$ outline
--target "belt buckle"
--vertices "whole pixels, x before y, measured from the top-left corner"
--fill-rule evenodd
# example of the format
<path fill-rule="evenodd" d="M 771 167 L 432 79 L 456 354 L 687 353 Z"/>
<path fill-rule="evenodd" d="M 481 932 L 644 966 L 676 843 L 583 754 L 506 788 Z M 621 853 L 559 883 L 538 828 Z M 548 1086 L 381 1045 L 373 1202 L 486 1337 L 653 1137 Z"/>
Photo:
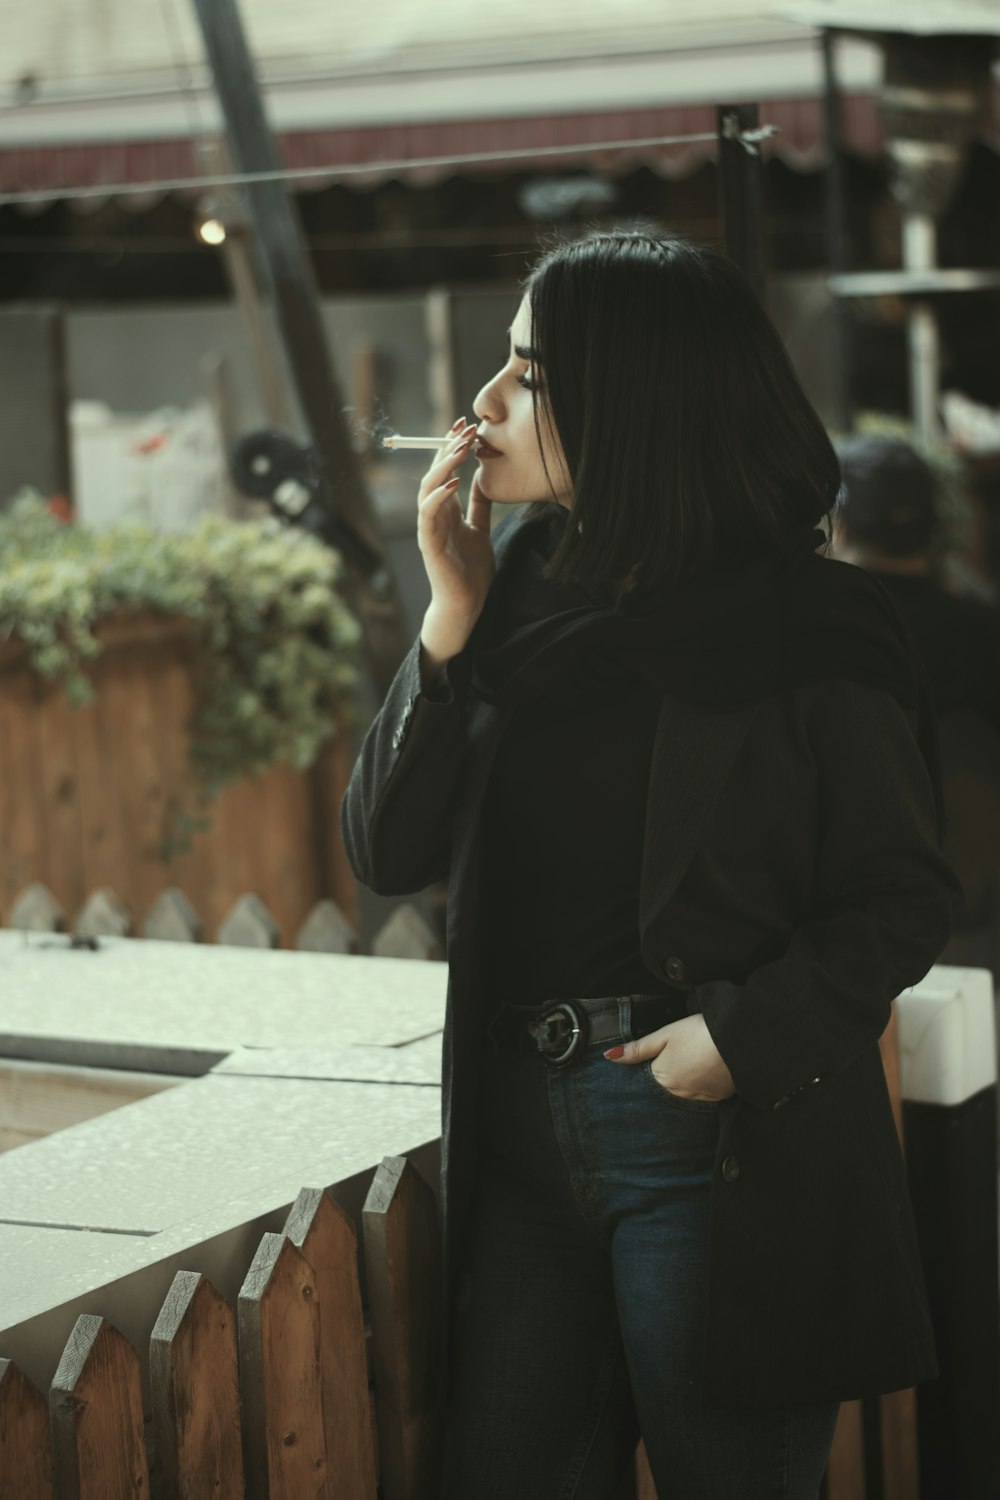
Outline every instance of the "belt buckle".
<path fill-rule="evenodd" d="M 543 1014 L 537 1021 L 528 1023 L 528 1032 L 534 1039 L 539 1052 L 547 1062 L 553 1065 L 564 1065 L 585 1043 L 585 1017 L 569 1002 L 560 1002 Z"/>

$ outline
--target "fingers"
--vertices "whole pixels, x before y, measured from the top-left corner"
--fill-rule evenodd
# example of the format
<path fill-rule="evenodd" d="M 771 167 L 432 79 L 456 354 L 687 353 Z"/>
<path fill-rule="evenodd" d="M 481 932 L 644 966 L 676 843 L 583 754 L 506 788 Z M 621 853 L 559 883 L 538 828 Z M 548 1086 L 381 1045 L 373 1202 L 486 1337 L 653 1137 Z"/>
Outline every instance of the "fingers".
<path fill-rule="evenodd" d="M 646 1034 L 642 1037 L 608 1049 L 603 1055 L 610 1060 L 628 1064 L 641 1062 L 657 1057 L 669 1043 L 670 1024 Z"/>
<path fill-rule="evenodd" d="M 421 498 L 425 498 L 429 492 L 450 477 L 455 468 L 463 462 L 471 450 L 477 424 L 464 424 L 463 419 L 459 419 L 462 424 L 461 428 L 456 424 L 444 445 L 435 455 L 431 465 L 425 474 L 420 487 Z"/>
<path fill-rule="evenodd" d="M 473 477 L 470 492 L 467 515 L 468 524 L 475 529 L 489 533 L 492 503 L 484 494 L 479 483 L 478 473 Z"/>
<path fill-rule="evenodd" d="M 437 486 L 421 497 L 418 503 L 418 542 L 422 532 L 426 536 L 429 528 L 433 528 L 439 513 L 450 500 L 457 500 L 456 493 L 460 480 L 456 476 Z"/>
<path fill-rule="evenodd" d="M 438 464 L 444 455 L 458 439 L 466 425 L 464 416 L 460 416 L 452 425 L 447 436 L 442 440 L 441 447 L 437 449 L 431 462 L 432 466 Z"/>

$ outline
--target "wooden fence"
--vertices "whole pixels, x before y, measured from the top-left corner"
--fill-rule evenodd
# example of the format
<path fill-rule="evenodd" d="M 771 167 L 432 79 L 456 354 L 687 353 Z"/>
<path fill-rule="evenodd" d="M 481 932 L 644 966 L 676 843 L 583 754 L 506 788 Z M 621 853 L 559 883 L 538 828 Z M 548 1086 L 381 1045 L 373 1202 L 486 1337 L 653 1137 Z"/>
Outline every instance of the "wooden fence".
<path fill-rule="evenodd" d="M 55 933 L 69 930 L 78 940 L 133 936 L 156 940 L 199 942 L 205 936 L 205 924 L 183 891 L 175 887 L 161 891 L 139 921 L 111 886 L 93 891 L 70 917 L 48 887 L 37 882 L 17 892 L 8 909 L 0 914 L 0 925 L 17 930 Z M 250 892 L 238 897 L 223 917 L 216 934 L 218 944 L 270 949 L 285 946 L 301 951 L 357 954 L 362 946 L 356 929 L 332 899 L 317 901 L 296 931 L 285 931 L 258 894 Z M 437 959 L 445 957 L 441 937 L 409 901 L 395 908 L 371 943 L 371 956 Z"/>
<path fill-rule="evenodd" d="M 187 622 L 149 612 L 108 617 L 94 628 L 105 650 L 87 667 L 96 695 L 92 703 L 73 709 L 61 687 L 43 680 L 30 667 L 21 643 L 0 642 L 0 909 L 9 910 L 17 892 L 37 880 L 58 891 L 70 911 L 80 911 L 88 892 L 114 887 L 136 913 L 147 912 L 164 886 L 183 887 L 209 929 L 215 930 L 241 890 L 258 890 L 283 931 L 295 931 L 320 897 L 331 896 L 349 917 L 356 915 L 357 889 L 341 842 L 336 814 L 355 757 L 346 713 L 338 716 L 335 738 L 322 750 L 312 770 L 299 772 L 283 764 L 227 787 L 209 809 L 210 826 L 193 831 L 190 848 L 181 849 L 175 836 L 194 795 L 188 765 L 188 726 L 196 699 L 196 656 Z"/>
<path fill-rule="evenodd" d="M 443 1427 L 440 1382 L 439 1246 L 435 1195 L 405 1157 L 388 1157 L 377 1170 L 363 1209 L 363 1242 L 369 1299 L 366 1319 L 360 1289 L 357 1234 L 351 1219 L 325 1190 L 302 1189 L 280 1234 L 264 1234 L 240 1290 L 235 1314 L 206 1277 L 178 1270 L 154 1325 L 147 1350 L 138 1351 L 100 1315 L 82 1314 L 73 1328 L 46 1396 L 11 1361 L 0 1358 L 0 1495 L 25 1500 L 174 1500 L 437 1500 Z M 614 1500 L 656 1500 L 641 1444 Z M 149 1413 L 144 1412 L 143 1373 L 150 1391 Z"/>
<path fill-rule="evenodd" d="M 133 1500 L 138 1493 L 159 1500 L 323 1500 L 374 1500 L 379 1486 L 383 1500 L 430 1495 L 438 1442 L 437 1309 L 429 1292 L 437 1285 L 437 1223 L 434 1193 L 404 1158 L 386 1158 L 376 1172 L 363 1212 L 363 1238 L 369 1294 L 367 1327 L 360 1292 L 357 1231 L 349 1216 L 325 1190 L 302 1189 L 280 1234 L 264 1234 L 240 1291 L 235 1314 L 206 1277 L 178 1270 L 157 1318 L 147 1350 L 137 1351 L 106 1319 L 82 1314 L 70 1334 L 46 1398 L 10 1361 L 0 1359 L 0 1494 L 23 1500 Z M 143 1407 L 143 1360 L 151 1396 L 148 1418 Z"/>
<path fill-rule="evenodd" d="M 265 1234 L 243 1279 L 235 1314 L 206 1278 L 179 1270 L 158 1315 L 147 1350 L 137 1351 L 103 1318 L 84 1313 L 71 1331 L 46 1399 L 11 1362 L 0 1358 L 0 1496 L 26 1500 L 117 1500 L 148 1493 L 155 1500 L 377 1500 L 435 1500 L 442 1425 L 439 1383 L 439 1248 L 436 1195 L 405 1157 L 387 1157 L 376 1172 L 361 1213 L 368 1307 L 361 1305 L 358 1233 L 346 1212 L 323 1189 L 302 1189 L 280 1234 Z M 866 1472 L 880 1475 L 874 1493 L 887 1500 L 919 1500 L 914 1390 L 877 1397 L 870 1422 L 859 1401 L 843 1403 L 823 1487 L 824 1500 L 866 1500 Z M 614 1500 L 657 1500 L 642 1443 Z M 900 1116 L 895 1023 L 882 1043 L 891 1093 Z M 143 1385 L 150 1391 L 149 1410 L 144 1412 Z"/>

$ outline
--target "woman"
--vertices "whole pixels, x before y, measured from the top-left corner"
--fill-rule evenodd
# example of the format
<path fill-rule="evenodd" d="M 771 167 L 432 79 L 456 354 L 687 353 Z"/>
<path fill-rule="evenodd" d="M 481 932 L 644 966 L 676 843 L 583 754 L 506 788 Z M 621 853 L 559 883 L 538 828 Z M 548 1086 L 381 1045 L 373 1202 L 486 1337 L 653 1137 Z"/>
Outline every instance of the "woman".
<path fill-rule="evenodd" d="M 415 891 L 447 875 L 449 988 L 444 1042 L 442 1162 L 448 1408 L 441 1495 L 450 1500 L 610 1500 L 641 1431 L 661 1500 L 806 1500 L 817 1495 L 841 1400 L 904 1387 L 936 1375 L 934 1348 L 904 1172 L 878 1049 L 895 994 L 923 977 L 946 941 L 960 890 L 942 855 L 933 726 L 921 679 L 885 591 L 863 572 L 818 555 L 840 480 L 835 456 L 770 324 L 739 272 L 719 255 L 681 240 L 612 231 L 556 247 L 530 274 L 501 368 L 475 399 L 478 428 L 458 422 L 419 487 L 418 539 L 432 593 L 421 631 L 366 738 L 341 809 L 344 840 L 358 880 L 384 895 Z M 478 463 L 465 513 L 455 490 L 474 435 Z M 492 505 L 529 504 L 490 529 Z"/>

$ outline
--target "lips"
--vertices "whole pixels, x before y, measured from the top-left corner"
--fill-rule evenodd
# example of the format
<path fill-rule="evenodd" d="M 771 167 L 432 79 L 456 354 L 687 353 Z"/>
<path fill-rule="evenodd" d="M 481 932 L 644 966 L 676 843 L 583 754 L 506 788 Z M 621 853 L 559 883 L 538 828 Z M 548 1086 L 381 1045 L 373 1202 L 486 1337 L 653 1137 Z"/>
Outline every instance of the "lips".
<path fill-rule="evenodd" d="M 481 458 L 485 458 L 502 456 L 501 452 L 493 447 L 484 438 L 477 438 L 476 455 Z"/>

